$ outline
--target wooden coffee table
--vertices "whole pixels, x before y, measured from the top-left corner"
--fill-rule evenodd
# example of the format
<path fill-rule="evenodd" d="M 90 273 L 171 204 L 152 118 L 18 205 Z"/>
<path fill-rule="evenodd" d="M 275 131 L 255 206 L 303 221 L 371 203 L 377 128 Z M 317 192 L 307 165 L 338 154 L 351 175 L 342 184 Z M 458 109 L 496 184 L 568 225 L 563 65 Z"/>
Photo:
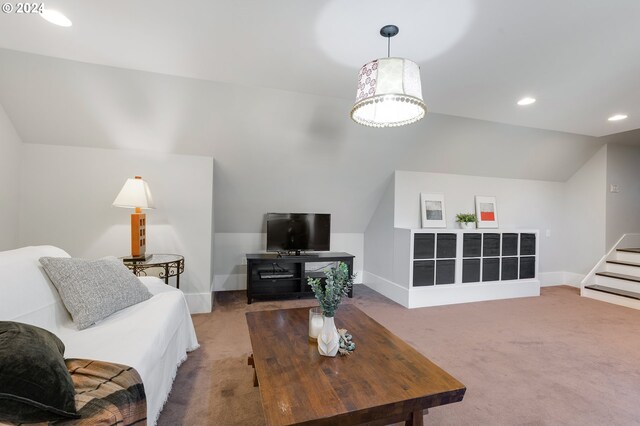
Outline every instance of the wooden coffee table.
<path fill-rule="evenodd" d="M 343 303 L 337 311 L 335 321 L 337 327 L 349 329 L 357 346 L 352 355 L 333 358 L 319 356 L 316 344 L 308 341 L 308 308 L 250 312 L 246 314 L 253 352 L 250 362 L 254 366 L 267 425 L 355 425 L 363 423 L 381 425 L 405 421 L 407 425 L 423 425 L 423 411 L 429 408 L 461 401 L 466 390 L 464 385 L 353 305 Z"/>

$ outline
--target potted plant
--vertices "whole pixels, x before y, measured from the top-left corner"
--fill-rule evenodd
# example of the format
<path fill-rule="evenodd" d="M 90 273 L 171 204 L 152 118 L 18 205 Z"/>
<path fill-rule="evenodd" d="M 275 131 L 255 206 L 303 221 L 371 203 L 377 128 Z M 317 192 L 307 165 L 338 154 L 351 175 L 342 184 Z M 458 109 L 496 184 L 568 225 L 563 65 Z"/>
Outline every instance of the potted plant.
<path fill-rule="evenodd" d="M 339 348 L 339 335 L 335 325 L 334 319 L 335 313 L 342 298 L 347 295 L 352 286 L 355 275 L 350 275 L 348 267 L 345 263 L 339 262 L 337 267 L 328 269 L 325 273 L 325 279 L 308 277 L 308 282 L 312 289 L 319 304 L 323 311 L 323 327 L 317 339 L 319 354 L 326 356 L 335 356 Z"/>
<path fill-rule="evenodd" d="M 471 213 L 458 213 L 456 216 L 456 222 L 460 223 L 460 227 L 463 229 L 473 229 L 476 227 L 476 223 L 477 219 L 475 214 Z"/>

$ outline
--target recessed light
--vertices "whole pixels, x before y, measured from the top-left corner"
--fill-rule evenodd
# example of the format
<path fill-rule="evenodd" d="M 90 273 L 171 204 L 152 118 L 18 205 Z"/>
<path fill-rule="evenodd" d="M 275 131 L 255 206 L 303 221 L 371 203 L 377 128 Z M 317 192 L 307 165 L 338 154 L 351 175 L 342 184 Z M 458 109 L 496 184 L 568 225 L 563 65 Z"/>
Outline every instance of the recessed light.
<path fill-rule="evenodd" d="M 54 10 L 48 9 L 44 9 L 40 15 L 43 18 L 49 22 L 62 27 L 68 27 L 72 26 L 72 22 L 62 13 Z"/>
<path fill-rule="evenodd" d="M 625 114 L 617 114 L 608 118 L 608 121 L 617 121 L 626 119 L 628 116 Z"/>
<path fill-rule="evenodd" d="M 524 97 L 517 102 L 518 105 L 523 106 L 529 105 L 535 103 L 536 101 L 536 99 L 531 97 Z"/>

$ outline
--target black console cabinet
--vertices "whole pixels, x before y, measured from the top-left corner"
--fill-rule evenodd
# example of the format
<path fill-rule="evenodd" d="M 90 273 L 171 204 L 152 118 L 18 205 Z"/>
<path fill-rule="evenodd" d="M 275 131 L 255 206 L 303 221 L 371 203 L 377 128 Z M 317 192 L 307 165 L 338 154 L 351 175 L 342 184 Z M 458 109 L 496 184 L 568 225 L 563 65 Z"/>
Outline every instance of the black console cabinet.
<path fill-rule="evenodd" d="M 307 271 L 305 267 L 306 263 L 344 262 L 348 266 L 349 274 L 353 275 L 353 264 L 354 256 L 348 253 L 338 252 L 323 252 L 310 255 L 304 254 L 298 256 L 292 255 L 285 255 L 281 256 L 269 253 L 247 254 L 247 303 L 251 304 L 254 299 L 272 299 L 284 297 L 313 297 L 313 292 L 307 282 L 307 277 L 324 278 L 324 273 Z M 349 297 L 353 297 L 353 289 L 349 293 Z"/>

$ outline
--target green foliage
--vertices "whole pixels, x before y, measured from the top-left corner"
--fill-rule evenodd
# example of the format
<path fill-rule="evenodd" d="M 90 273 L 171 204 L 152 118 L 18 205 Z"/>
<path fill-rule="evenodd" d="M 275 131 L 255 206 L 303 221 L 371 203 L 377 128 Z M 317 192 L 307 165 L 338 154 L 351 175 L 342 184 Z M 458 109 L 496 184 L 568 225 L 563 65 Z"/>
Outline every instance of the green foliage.
<path fill-rule="evenodd" d="M 456 222 L 461 223 L 472 223 L 477 221 L 477 218 L 475 214 L 471 213 L 460 213 L 456 215 Z"/>
<path fill-rule="evenodd" d="M 339 347 L 338 351 L 340 355 L 350 355 L 354 351 L 356 347 L 355 342 L 352 341 L 352 335 L 348 333 L 346 329 L 337 329 L 340 337 L 339 342 Z"/>
<path fill-rule="evenodd" d="M 308 277 L 308 283 L 311 287 L 319 304 L 323 311 L 323 315 L 327 317 L 334 317 L 337 308 L 343 296 L 347 295 L 353 284 L 356 275 L 349 275 L 348 267 L 344 262 L 339 262 L 336 268 L 331 268 L 325 272 L 326 279 L 324 285 L 321 278 L 316 278 Z"/>

